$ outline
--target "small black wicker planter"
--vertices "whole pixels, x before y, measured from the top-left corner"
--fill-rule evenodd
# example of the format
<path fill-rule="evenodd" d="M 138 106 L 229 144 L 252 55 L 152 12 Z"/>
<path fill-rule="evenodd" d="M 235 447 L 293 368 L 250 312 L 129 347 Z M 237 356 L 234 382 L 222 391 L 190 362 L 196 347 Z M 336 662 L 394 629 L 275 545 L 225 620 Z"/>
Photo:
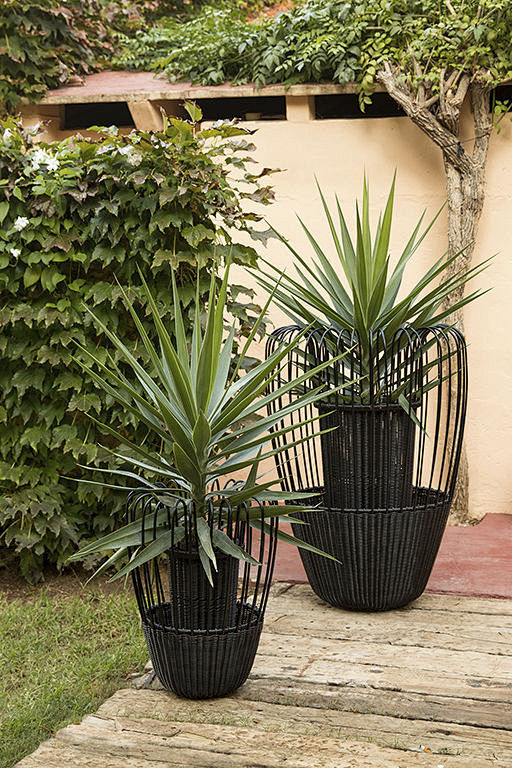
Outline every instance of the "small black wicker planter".
<path fill-rule="evenodd" d="M 243 684 L 250 673 L 259 642 L 275 558 L 276 547 L 277 519 L 269 519 L 256 537 L 249 521 L 249 508 L 245 505 L 232 509 L 226 499 L 209 509 L 207 520 L 213 535 L 216 529 L 222 530 L 231 540 L 257 560 L 260 565 L 253 565 L 215 549 L 218 571 L 212 571 L 213 587 L 209 582 L 197 551 L 197 532 L 193 511 L 188 503 L 180 502 L 173 508 L 166 507 L 154 494 L 135 492 L 130 495 L 127 505 L 128 522 L 140 519 L 146 546 L 162 533 L 162 518 L 166 519 L 169 541 L 167 568 L 163 571 L 153 562 L 146 563 L 132 570 L 132 578 L 148 649 L 156 674 L 165 687 L 180 696 L 188 698 L 213 698 L 227 695 Z M 253 506 L 250 520 L 255 520 Z M 262 515 L 256 522 L 264 523 Z M 178 531 L 182 537 L 177 543 Z"/>
<path fill-rule="evenodd" d="M 459 462 L 466 408 L 467 367 L 465 342 L 458 330 L 442 326 L 415 331 L 408 329 L 399 330 L 389 346 L 377 331 L 363 346 L 353 333 L 313 330 L 289 356 L 288 363 L 269 388 L 294 379 L 308 367 L 346 351 L 346 356 L 325 370 L 328 386 L 345 388 L 326 398 L 319 406 L 309 406 L 299 415 L 303 418 L 320 416 L 305 447 L 297 448 L 291 445 L 298 435 L 294 429 L 281 438 L 289 444 L 277 466 L 285 490 L 311 492 L 311 498 L 302 502 L 317 509 L 298 516 L 313 524 L 293 526 L 295 535 L 338 558 L 339 564 L 300 549 L 301 557 L 312 588 L 323 599 L 336 606 L 354 610 L 381 611 L 403 606 L 420 596 L 426 587 L 448 518 Z M 269 354 L 280 342 L 299 333 L 299 328 L 290 327 L 275 331 L 267 345 Z M 318 425 L 327 432 L 319 437 L 311 436 Z M 291 390 L 290 401 L 300 393 Z M 286 406 L 283 400 L 273 408 Z M 360 363 L 366 354 L 365 367 Z"/>

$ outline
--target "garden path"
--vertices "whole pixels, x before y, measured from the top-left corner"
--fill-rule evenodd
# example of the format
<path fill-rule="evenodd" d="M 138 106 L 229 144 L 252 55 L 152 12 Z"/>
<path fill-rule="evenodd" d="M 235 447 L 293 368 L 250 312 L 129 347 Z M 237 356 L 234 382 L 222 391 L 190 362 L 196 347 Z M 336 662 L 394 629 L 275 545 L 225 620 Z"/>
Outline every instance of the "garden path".
<path fill-rule="evenodd" d="M 17 766 L 21 768 L 187 768 L 281 768 L 506 768 L 512 764 L 512 600 L 505 600 L 426 594 L 407 608 L 385 613 L 369 614 L 346 612 L 323 604 L 306 584 L 274 584 L 262 638 L 251 678 L 238 692 L 222 700 L 186 701 L 160 690 L 150 671 L 132 687 L 119 691 L 80 724 L 68 725 Z"/>

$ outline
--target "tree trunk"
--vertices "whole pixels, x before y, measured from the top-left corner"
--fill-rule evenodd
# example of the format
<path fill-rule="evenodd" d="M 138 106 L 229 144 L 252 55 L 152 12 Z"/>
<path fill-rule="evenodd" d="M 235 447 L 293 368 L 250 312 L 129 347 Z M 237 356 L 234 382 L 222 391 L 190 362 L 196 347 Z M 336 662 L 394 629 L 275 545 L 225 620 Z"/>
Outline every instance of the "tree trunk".
<path fill-rule="evenodd" d="M 485 193 L 485 171 L 492 123 L 490 113 L 490 91 L 476 82 L 471 83 L 469 77 L 456 72 L 441 78 L 440 94 L 427 97 L 422 83 L 414 93 L 396 76 L 400 74 L 387 65 L 377 76 L 388 92 L 418 127 L 442 150 L 446 179 L 448 206 L 448 256 L 458 255 L 446 271 L 450 276 L 461 270 L 466 271 L 471 265 L 477 228 L 483 205 Z M 470 522 L 469 505 L 469 480 L 467 454 L 463 446 L 454 498 L 451 507 L 451 523 Z M 473 122 L 473 149 L 470 155 L 460 137 L 460 117 L 463 104 L 469 91 L 471 99 Z M 464 333 L 463 310 L 455 310 L 450 320 Z M 453 306 L 464 296 L 464 286 L 453 291 L 449 298 L 448 307 Z"/>

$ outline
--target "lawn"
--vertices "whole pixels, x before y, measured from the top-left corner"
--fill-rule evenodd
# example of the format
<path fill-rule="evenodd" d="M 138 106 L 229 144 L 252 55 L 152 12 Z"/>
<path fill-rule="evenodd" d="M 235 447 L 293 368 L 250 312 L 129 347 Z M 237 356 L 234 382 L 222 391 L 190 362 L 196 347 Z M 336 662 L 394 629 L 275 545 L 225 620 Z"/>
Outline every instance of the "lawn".
<path fill-rule="evenodd" d="M 134 597 L 126 592 L 83 589 L 78 583 L 75 595 L 53 589 L 36 590 L 35 595 L 9 600 L 0 592 L 0 768 L 9 768 L 66 724 L 79 720 L 117 689 L 127 685 L 127 674 L 143 668 L 147 657 Z"/>

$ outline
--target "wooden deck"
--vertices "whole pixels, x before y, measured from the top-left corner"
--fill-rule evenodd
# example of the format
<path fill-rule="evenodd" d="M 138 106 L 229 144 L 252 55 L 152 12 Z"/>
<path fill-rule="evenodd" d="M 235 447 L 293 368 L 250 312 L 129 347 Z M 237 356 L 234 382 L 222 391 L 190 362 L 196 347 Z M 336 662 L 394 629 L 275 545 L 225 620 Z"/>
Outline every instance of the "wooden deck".
<path fill-rule="evenodd" d="M 234 696 L 214 701 L 183 701 L 153 686 L 120 690 L 80 724 L 69 725 L 19 764 L 19 768 L 160 768 L 171 766 L 203 768 L 401 768 L 510 768 L 512 761 L 512 601 L 426 594 L 408 608 L 382 614 L 349 613 L 324 605 L 306 585 L 275 584 L 256 662 L 250 679 Z M 150 673 L 137 684 L 150 684 Z"/>

